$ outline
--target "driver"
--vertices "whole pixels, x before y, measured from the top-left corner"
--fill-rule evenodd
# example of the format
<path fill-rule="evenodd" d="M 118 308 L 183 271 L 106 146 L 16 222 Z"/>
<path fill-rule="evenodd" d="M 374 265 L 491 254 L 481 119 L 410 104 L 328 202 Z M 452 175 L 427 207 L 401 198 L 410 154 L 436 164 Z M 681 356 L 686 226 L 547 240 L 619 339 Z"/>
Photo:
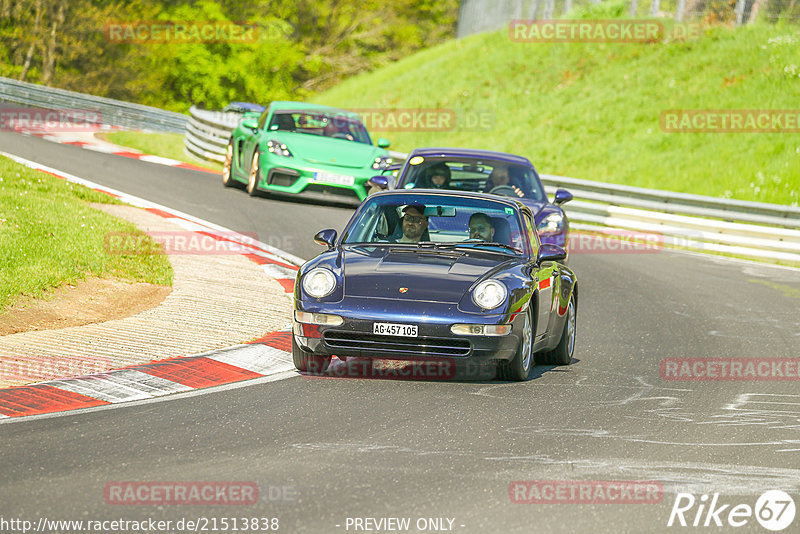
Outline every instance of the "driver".
<path fill-rule="evenodd" d="M 469 220 L 469 239 L 476 239 L 487 242 L 492 242 L 494 237 L 495 230 L 489 217 L 485 213 L 477 212 L 472 214 Z"/>
<path fill-rule="evenodd" d="M 451 169 L 443 162 L 439 162 L 425 169 L 425 180 L 420 183 L 419 187 L 423 188 L 444 189 L 448 189 L 451 177 Z"/>
<path fill-rule="evenodd" d="M 420 204 L 407 205 L 403 210 L 404 214 L 401 225 L 403 235 L 396 241 L 399 243 L 419 243 L 428 226 L 428 219 L 424 214 L 425 206 Z"/>
<path fill-rule="evenodd" d="M 484 189 L 484 192 L 491 192 L 495 187 L 506 186 L 511 187 L 519 197 L 524 197 L 525 193 L 516 185 L 512 181 L 511 172 L 508 166 L 504 165 L 499 165 L 493 169 Z"/>

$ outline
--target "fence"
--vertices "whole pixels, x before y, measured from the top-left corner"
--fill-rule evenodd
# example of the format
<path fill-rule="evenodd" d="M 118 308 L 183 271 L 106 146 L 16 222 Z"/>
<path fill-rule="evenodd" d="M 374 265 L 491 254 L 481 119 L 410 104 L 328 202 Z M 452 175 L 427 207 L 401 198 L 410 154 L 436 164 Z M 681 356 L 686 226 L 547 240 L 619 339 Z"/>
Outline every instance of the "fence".
<path fill-rule="evenodd" d="M 183 133 L 186 129 L 187 115 L 167 111 L 152 107 L 60 89 L 0 77 L 0 100 L 37 108 L 61 110 L 65 109 L 96 110 L 101 118 L 102 124 L 137 129 L 144 129 Z"/>

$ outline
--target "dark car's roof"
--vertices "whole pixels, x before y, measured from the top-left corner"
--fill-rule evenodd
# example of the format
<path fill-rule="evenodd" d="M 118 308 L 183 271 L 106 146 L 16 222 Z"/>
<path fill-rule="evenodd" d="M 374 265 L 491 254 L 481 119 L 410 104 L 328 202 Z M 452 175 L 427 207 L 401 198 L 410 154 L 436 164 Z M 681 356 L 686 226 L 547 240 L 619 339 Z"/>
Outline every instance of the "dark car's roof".
<path fill-rule="evenodd" d="M 449 197 L 468 198 L 474 198 L 488 200 L 507 205 L 517 209 L 527 208 L 527 206 L 522 202 L 513 198 L 484 193 L 454 190 L 430 189 L 393 189 L 372 194 L 368 198 L 383 196 L 427 196 L 436 195 Z"/>
<path fill-rule="evenodd" d="M 459 157 L 502 160 L 507 162 L 532 166 L 532 164 L 527 158 L 520 156 L 507 153 L 486 150 L 465 148 L 429 147 L 424 148 L 419 148 L 415 149 L 409 154 L 408 159 L 415 156 L 430 157 Z"/>

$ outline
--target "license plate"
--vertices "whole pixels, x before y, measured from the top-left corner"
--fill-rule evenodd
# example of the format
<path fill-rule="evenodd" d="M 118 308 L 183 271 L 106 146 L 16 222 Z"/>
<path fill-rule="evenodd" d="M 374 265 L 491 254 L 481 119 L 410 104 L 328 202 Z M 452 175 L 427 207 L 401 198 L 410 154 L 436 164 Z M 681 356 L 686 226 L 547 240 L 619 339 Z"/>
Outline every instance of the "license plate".
<path fill-rule="evenodd" d="M 409 337 L 418 337 L 418 329 L 417 325 L 394 324 L 390 323 L 373 323 L 373 334 Z"/>
<path fill-rule="evenodd" d="M 313 180 L 317 182 L 321 182 L 333 184 L 344 185 L 350 186 L 354 185 L 354 177 L 352 176 L 342 175 L 320 171 L 316 171 L 314 174 Z"/>

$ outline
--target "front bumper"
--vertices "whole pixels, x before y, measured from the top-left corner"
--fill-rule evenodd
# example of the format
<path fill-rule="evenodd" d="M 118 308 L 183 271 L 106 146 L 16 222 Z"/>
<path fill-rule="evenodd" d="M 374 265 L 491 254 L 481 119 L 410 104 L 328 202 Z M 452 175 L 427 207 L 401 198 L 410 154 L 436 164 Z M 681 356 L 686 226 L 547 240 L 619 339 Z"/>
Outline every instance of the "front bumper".
<path fill-rule="evenodd" d="M 318 166 L 314 167 L 295 165 L 287 165 L 288 161 L 284 158 L 279 160 L 276 155 L 262 161 L 262 178 L 257 189 L 270 192 L 296 195 L 299 194 L 320 200 L 350 201 L 359 203 L 367 197 L 367 188 L 366 183 L 370 177 L 379 172 L 368 169 L 361 169 Z M 315 173 L 319 171 L 353 177 L 353 185 L 341 184 L 315 180 Z"/>
<path fill-rule="evenodd" d="M 507 315 L 482 315 L 451 313 L 449 318 L 435 313 L 413 314 L 383 313 L 379 314 L 366 312 L 356 314 L 336 306 L 329 308 L 316 305 L 313 309 L 297 310 L 335 314 L 343 317 L 344 323 L 337 326 L 304 324 L 294 321 L 293 333 L 298 346 L 307 351 L 318 355 L 355 357 L 379 359 L 424 360 L 428 359 L 462 361 L 511 360 L 514 356 L 520 341 L 519 334 L 522 330 L 523 314 L 517 315 L 512 322 L 511 334 L 503 336 L 477 336 L 455 335 L 449 329 L 454 324 L 500 324 L 507 319 Z M 417 325 L 418 337 L 409 337 L 373 334 L 374 322 Z"/>

